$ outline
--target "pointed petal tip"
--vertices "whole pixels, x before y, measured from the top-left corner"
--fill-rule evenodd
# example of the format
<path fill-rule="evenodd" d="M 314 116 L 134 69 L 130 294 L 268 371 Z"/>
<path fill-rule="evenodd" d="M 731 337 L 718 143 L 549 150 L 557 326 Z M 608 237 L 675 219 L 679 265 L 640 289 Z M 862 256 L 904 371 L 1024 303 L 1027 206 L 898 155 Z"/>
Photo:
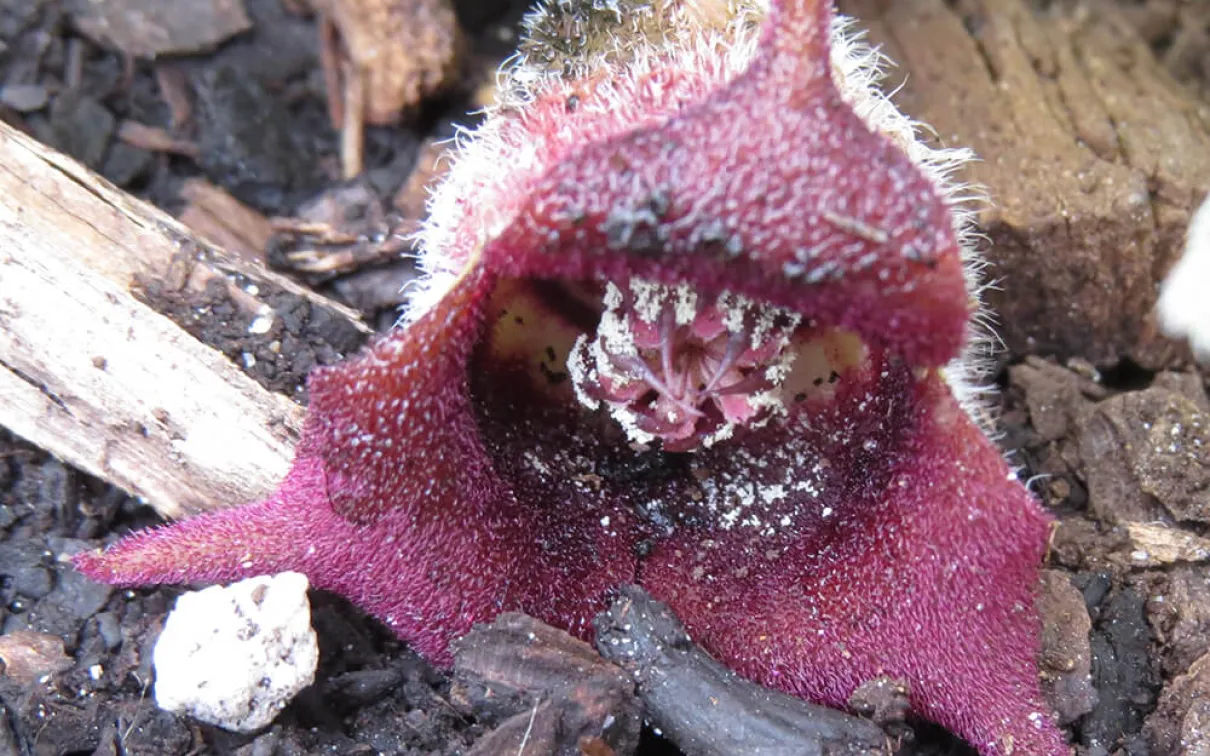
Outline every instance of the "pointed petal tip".
<path fill-rule="evenodd" d="M 106 557 L 106 550 L 100 549 L 95 549 L 90 551 L 80 552 L 70 557 L 70 562 L 76 570 L 95 581 L 105 583 L 120 583 L 120 579 L 115 578 L 112 562 Z"/>
<path fill-rule="evenodd" d="M 834 3 L 830 0 L 777 0 L 771 4 L 770 20 L 766 28 L 766 36 L 762 46 L 770 53 L 777 55 L 786 55 L 809 62 L 820 72 L 826 71 L 828 62 L 831 24 L 834 14 Z"/>
<path fill-rule="evenodd" d="M 299 548 L 307 539 L 297 530 L 307 519 L 294 516 L 282 500 L 274 498 L 258 503 L 194 517 L 186 521 L 145 529 L 126 536 L 104 549 L 82 552 L 72 557 L 72 566 L 93 580 L 123 586 L 201 582 L 226 582 L 255 575 L 275 573 L 294 567 L 300 562 Z"/>
<path fill-rule="evenodd" d="M 172 539 L 174 526 L 158 526 L 129 535 L 103 549 L 94 549 L 71 556 L 71 563 L 79 572 L 96 581 L 121 586 L 134 586 L 161 583 L 176 583 L 188 580 L 187 567 L 184 562 L 164 558 L 161 542 L 167 537 Z"/>

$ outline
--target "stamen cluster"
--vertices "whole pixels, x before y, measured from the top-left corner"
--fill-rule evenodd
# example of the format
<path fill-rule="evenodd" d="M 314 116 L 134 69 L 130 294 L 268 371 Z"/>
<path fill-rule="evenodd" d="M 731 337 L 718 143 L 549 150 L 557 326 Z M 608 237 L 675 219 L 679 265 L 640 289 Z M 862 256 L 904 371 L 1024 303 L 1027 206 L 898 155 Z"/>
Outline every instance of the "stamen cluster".
<path fill-rule="evenodd" d="M 685 451 L 707 446 L 731 436 L 737 426 L 763 424 L 775 411 L 784 411 L 780 388 L 789 372 L 794 352 L 787 348 L 800 320 L 797 315 L 725 292 L 706 304 L 689 285 L 671 287 L 635 278 L 623 289 L 611 282 L 606 285 L 603 313 L 595 336 L 581 335 L 567 360 L 580 403 L 594 410 L 604 404 L 634 442 L 644 446 L 658 440 L 666 451 Z"/>

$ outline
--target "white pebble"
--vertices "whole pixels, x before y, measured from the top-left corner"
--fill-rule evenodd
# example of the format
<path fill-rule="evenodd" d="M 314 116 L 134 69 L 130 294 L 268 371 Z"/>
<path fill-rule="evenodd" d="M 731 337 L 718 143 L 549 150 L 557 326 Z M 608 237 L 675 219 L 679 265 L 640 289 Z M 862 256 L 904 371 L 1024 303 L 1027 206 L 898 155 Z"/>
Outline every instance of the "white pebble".
<path fill-rule="evenodd" d="M 248 334 L 257 335 L 268 333 L 271 329 L 275 320 L 273 311 L 266 306 L 251 322 L 247 330 Z"/>
<path fill-rule="evenodd" d="M 227 587 L 217 586 L 180 596 L 152 653 L 156 676 L 155 699 L 161 708 L 233 731 L 250 732 L 268 725 L 297 693 L 313 681 L 318 660 L 318 642 L 311 626 L 306 576 L 288 571 L 277 575 L 251 578 Z"/>
<path fill-rule="evenodd" d="M 1210 198 L 1207 199 L 1192 219 L 1188 232 L 1187 245 L 1182 257 L 1171 270 L 1163 283 L 1157 308 L 1161 326 L 1166 334 L 1175 338 L 1187 338 L 1198 358 L 1204 362 L 1210 362 L 1210 299 L 1206 295 L 1206 287 L 1210 279 Z"/>

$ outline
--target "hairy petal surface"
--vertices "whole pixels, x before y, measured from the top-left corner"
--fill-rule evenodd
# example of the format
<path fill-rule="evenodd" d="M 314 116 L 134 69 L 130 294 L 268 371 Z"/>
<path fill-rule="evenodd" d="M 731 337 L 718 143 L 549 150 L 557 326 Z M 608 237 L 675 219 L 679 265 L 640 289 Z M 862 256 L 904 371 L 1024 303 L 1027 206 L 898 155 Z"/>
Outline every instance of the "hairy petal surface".
<path fill-rule="evenodd" d="M 995 448 L 962 410 L 936 374 L 919 380 L 906 370 L 888 367 L 872 386 L 851 382 L 827 411 L 748 438 L 741 455 L 714 463 L 753 487 L 741 517 L 761 520 L 755 527 L 681 529 L 642 564 L 639 582 L 683 618 L 696 640 L 727 664 L 748 677 L 811 700 L 843 707 L 860 684 L 884 675 L 909 682 L 913 711 L 958 733 L 985 753 L 1054 754 L 1068 751 L 1037 689 L 1038 622 L 1033 596 L 1050 520 L 1011 474 Z M 795 470 L 787 486 L 783 469 Z"/>
<path fill-rule="evenodd" d="M 613 99 L 622 85 L 594 79 L 542 93 L 520 113 L 500 116 L 525 125 L 508 133 L 521 157 L 516 193 L 487 195 L 507 209 L 490 217 L 469 214 L 459 236 L 442 237 L 460 258 L 482 245 L 486 265 L 506 275 L 571 279 L 640 277 L 667 283 L 690 282 L 702 292 L 731 291 L 848 329 L 919 364 L 940 365 L 959 353 L 973 305 L 966 289 L 962 257 L 948 205 L 936 184 L 886 135 L 874 132 L 842 97 L 831 74 L 828 54 L 829 4 L 803 1 L 773 8 L 763 41 L 747 70 L 705 94 L 696 91 L 719 73 L 658 68 L 625 81 L 626 106 L 639 105 L 629 121 L 620 121 Z M 550 153 L 530 154 L 522 139 L 550 146 Z M 569 133 L 587 137 L 570 149 Z"/>
<path fill-rule="evenodd" d="M 1040 701 L 1037 677 L 1038 629 L 1033 596 L 1048 520 L 958 403 L 938 370 L 961 349 L 972 308 L 953 219 L 937 185 L 886 136 L 873 132 L 837 91 L 828 61 L 829 2 L 790 0 L 776 7 L 747 69 L 726 73 L 661 69 L 658 54 L 625 86 L 624 122 L 610 99 L 622 91 L 603 76 L 548 91 L 511 117 L 511 164 L 491 167 L 518 176 L 507 193 L 466 193 L 438 238 L 449 269 L 440 272 L 411 321 L 340 366 L 315 371 L 311 407 L 293 469 L 276 494 L 263 502 L 131 536 L 104 553 L 76 557 L 84 573 L 115 583 L 223 581 L 289 568 L 354 601 L 438 663 L 449 663 L 449 641 L 503 611 L 520 610 L 584 636 L 614 587 L 637 580 L 680 615 L 697 640 L 742 674 L 808 698 L 843 707 L 857 685 L 884 674 L 908 680 L 915 711 L 966 736 L 985 754 L 1068 752 Z M 803 316 L 790 348 L 801 350 L 778 410 L 763 425 L 738 423 L 732 436 L 692 454 L 636 451 L 611 418 L 578 405 L 565 370 L 568 353 L 601 313 L 588 293 L 637 279 L 688 285 L 704 298 L 726 292 Z M 559 147 L 539 155 L 532 144 Z"/>
<path fill-rule="evenodd" d="M 340 366 L 321 369 L 312 377 L 312 403 L 293 469 L 272 499 L 129 536 L 105 552 L 78 555 L 75 566 L 97 580 L 132 585 L 201 581 L 223 582 L 285 570 L 304 572 L 316 587 L 337 592 L 380 619 L 435 662 L 449 663 L 449 642 L 502 611 L 521 610 L 584 634 L 611 587 L 634 581 L 633 535 L 624 506 L 612 502 L 601 511 L 613 512 L 611 538 L 597 539 L 601 516 L 597 507 L 568 508 L 530 497 L 520 500 L 502 479 L 482 441 L 468 390 L 467 360 L 483 329 L 482 309 L 493 282 L 481 271 L 470 271 L 435 309 L 408 329 L 396 330 Z"/>

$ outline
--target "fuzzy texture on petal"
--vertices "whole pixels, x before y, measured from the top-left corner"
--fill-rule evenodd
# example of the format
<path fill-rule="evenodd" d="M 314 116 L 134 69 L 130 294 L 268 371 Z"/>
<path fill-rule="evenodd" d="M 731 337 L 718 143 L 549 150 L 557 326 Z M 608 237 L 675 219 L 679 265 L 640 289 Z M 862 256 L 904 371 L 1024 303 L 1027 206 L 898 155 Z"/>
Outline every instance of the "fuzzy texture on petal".
<path fill-rule="evenodd" d="M 381 620 L 430 659 L 449 664 L 449 642 L 502 611 L 521 610 L 584 635 L 611 588 L 635 580 L 633 514 L 622 500 L 573 509 L 514 495 L 514 481 L 503 480 L 483 444 L 468 392 L 466 361 L 482 330 L 484 298 L 492 283 L 481 271 L 470 271 L 439 306 L 407 330 L 397 330 L 342 365 L 318 370 L 311 380 L 312 406 L 292 470 L 272 499 L 190 519 L 175 525 L 136 533 L 102 553 L 81 553 L 74 560 L 78 569 L 96 579 L 124 585 L 194 582 L 224 582 L 291 569 L 306 574 L 315 587 L 339 593 Z M 617 538 L 597 539 L 601 517 L 610 517 Z"/>
<path fill-rule="evenodd" d="M 815 701 L 843 707 L 859 684 L 885 675 L 909 681 L 913 711 L 963 736 L 984 753 L 1054 754 L 1067 751 L 1037 688 L 1038 623 L 1033 595 L 1049 529 L 1049 519 L 1012 475 L 1000 456 L 936 376 L 914 381 L 906 371 L 888 368 L 873 388 L 853 380 L 826 413 L 766 431 L 747 441 L 732 477 L 750 481 L 758 503 L 747 508 L 769 527 L 725 530 L 682 528 L 641 565 L 640 582 L 653 595 L 667 602 L 692 630 L 696 641 L 745 676 Z M 791 485 L 782 485 L 781 469 L 799 467 Z M 812 491 L 794 487 L 802 481 L 812 482 Z"/>
<path fill-rule="evenodd" d="M 959 249 L 946 208 L 932 183 L 887 138 L 873 133 L 841 98 L 824 70 L 795 88 L 771 65 L 757 67 L 724 90 L 657 127 L 591 145 L 551 169 L 533 187 L 517 217 L 484 251 L 489 266 L 510 274 L 582 279 L 597 275 L 620 280 L 636 275 L 668 283 L 691 282 L 700 292 L 734 291 L 858 333 L 864 338 L 897 351 L 913 364 L 940 365 L 957 355 L 963 342 L 970 310 Z"/>
<path fill-rule="evenodd" d="M 436 662 L 449 663 L 449 642 L 503 611 L 520 610 L 585 637 L 615 587 L 637 581 L 679 613 L 699 643 L 744 675 L 813 700 L 843 706 L 859 684 L 884 674 L 908 680 L 914 710 L 968 738 L 984 754 L 1069 752 L 1042 704 L 1037 678 L 1038 621 L 1032 598 L 1049 522 L 943 379 L 943 366 L 961 350 L 973 306 L 954 217 L 936 182 L 887 135 L 874 132 L 838 91 L 827 60 L 831 10 L 827 3 L 798 0 L 777 8 L 744 69 L 711 74 L 659 68 L 657 54 L 626 91 L 629 125 L 608 114 L 617 89 L 601 77 L 547 98 L 498 119 L 520 119 L 512 193 L 467 194 L 443 238 L 450 267 L 407 324 L 340 366 L 317 370 L 311 380 L 312 403 L 293 469 L 272 499 L 128 537 L 104 553 L 77 556 L 81 571 L 121 584 L 228 580 L 291 568 L 360 605 Z M 701 293 L 733 292 L 804 315 L 784 411 L 763 427 L 739 427 L 731 439 L 690 455 L 635 451 L 610 417 L 580 407 L 561 368 L 582 323 L 576 286 L 635 277 L 692 285 Z M 525 135 L 555 150 L 526 154 Z"/>
<path fill-rule="evenodd" d="M 460 174 L 437 193 L 426 246 L 441 252 L 421 258 L 439 283 L 443 266 L 460 266 L 481 253 L 491 269 L 513 275 L 570 279 L 643 277 L 670 283 L 689 281 L 703 291 L 731 290 L 851 329 L 904 355 L 913 364 L 941 365 L 960 352 L 974 306 L 949 200 L 932 175 L 902 150 L 903 134 L 876 133 L 837 87 L 829 57 L 831 10 L 827 3 L 806 3 L 800 8 L 774 9 L 758 51 L 715 53 L 713 38 L 690 40 L 687 59 L 652 52 L 621 73 L 600 70 L 583 79 L 544 84 L 520 108 L 503 110 L 458 164 Z M 441 288 L 434 282 L 420 297 L 419 312 Z M 502 158 L 516 167 L 502 176 L 497 167 Z M 878 109 L 867 97 L 863 110 Z"/>
<path fill-rule="evenodd" d="M 606 522 L 587 518 L 586 538 L 600 543 L 633 536 L 632 523 L 597 508 L 601 500 L 628 503 L 627 511 L 641 515 L 640 537 L 655 546 L 638 564 L 637 581 L 685 620 L 695 639 L 726 664 L 753 679 L 808 699 L 843 707 L 860 684 L 883 675 L 909 680 L 913 710 L 963 736 L 986 754 L 1061 754 L 1069 752 L 1038 690 L 1038 620 L 1033 598 L 1051 521 L 935 372 L 920 373 L 876 350 L 834 382 L 796 405 L 785 422 L 741 433 L 732 443 L 643 465 L 604 429 L 590 433 L 591 420 L 548 402 L 517 367 L 478 364 L 478 393 L 492 392 L 494 401 L 480 409 L 481 425 L 498 467 L 516 490 L 562 509 L 595 510 Z M 492 389 L 501 378 L 512 390 Z"/>

